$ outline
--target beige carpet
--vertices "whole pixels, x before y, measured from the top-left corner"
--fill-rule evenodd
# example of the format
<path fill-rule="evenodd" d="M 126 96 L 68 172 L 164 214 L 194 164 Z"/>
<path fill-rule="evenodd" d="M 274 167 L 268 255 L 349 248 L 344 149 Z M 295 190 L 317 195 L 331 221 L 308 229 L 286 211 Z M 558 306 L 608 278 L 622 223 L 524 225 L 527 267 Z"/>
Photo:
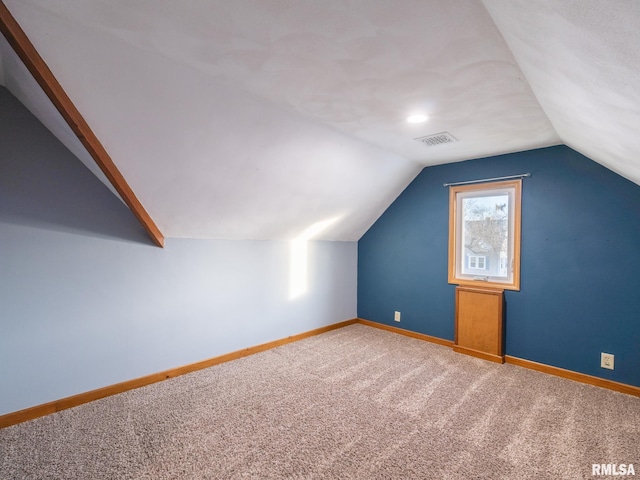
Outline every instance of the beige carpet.
<path fill-rule="evenodd" d="M 454 353 L 450 349 L 361 325 L 354 325 L 218 366 L 0 430 L 0 479 L 126 479 L 323 478 L 346 479 L 592 479 L 592 463 L 632 463 L 640 476 L 640 399 L 509 365 L 499 365 Z"/>

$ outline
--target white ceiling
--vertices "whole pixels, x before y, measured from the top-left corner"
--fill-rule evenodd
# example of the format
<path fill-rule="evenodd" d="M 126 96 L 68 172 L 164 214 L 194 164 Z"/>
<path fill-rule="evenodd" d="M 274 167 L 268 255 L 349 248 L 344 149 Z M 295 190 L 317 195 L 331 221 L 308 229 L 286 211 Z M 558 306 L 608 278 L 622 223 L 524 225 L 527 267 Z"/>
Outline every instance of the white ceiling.
<path fill-rule="evenodd" d="M 424 166 L 564 143 L 640 184 L 638 118 L 640 95 L 637 79 L 640 18 L 637 3 L 623 0 L 593 1 L 435 0 L 257 0 L 166 2 L 151 0 L 4 0 L 6 4 L 103 144 L 163 233 L 170 237 L 289 239 L 302 234 L 314 223 L 333 220 L 316 238 L 332 240 L 357 240 Z M 92 162 L 73 146 L 73 139 L 42 101 L 0 41 L 6 86 L 90 167 Z M 457 143 L 428 148 L 413 138 L 446 131 L 456 136 Z M 414 111 L 423 111 L 431 117 L 426 124 L 408 125 L 403 119 Z"/>
<path fill-rule="evenodd" d="M 485 0 L 488 9 L 509 45 L 541 105 L 564 143 L 640 185 L 640 2 L 621 0 L 539 0 L 535 1 Z"/>

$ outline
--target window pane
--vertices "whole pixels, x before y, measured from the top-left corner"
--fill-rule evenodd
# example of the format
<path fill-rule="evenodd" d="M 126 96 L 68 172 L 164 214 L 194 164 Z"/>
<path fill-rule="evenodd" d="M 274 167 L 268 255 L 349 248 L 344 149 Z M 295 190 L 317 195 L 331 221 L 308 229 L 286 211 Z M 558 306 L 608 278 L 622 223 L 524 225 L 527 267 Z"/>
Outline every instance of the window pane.
<path fill-rule="evenodd" d="M 509 274 L 505 269 L 501 269 L 500 258 L 508 255 L 509 237 L 509 194 L 486 196 L 480 196 L 476 195 L 462 197 L 462 238 L 463 258 L 461 264 L 470 267 L 461 269 L 463 274 L 479 274 L 502 278 L 506 278 Z M 487 262 L 491 267 L 487 269 Z"/>

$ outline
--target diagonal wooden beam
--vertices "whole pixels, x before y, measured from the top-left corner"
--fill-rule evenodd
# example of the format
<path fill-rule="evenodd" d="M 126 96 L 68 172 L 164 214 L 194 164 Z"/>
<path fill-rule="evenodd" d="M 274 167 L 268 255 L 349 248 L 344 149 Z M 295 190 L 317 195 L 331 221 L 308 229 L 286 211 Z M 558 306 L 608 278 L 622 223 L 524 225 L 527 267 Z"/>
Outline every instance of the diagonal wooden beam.
<path fill-rule="evenodd" d="M 150 236 L 153 242 L 160 247 L 164 247 L 164 237 L 104 148 L 98 139 L 57 80 L 2 0 L 0 0 L 0 30 L 14 50 L 43 90 L 119 194 Z"/>

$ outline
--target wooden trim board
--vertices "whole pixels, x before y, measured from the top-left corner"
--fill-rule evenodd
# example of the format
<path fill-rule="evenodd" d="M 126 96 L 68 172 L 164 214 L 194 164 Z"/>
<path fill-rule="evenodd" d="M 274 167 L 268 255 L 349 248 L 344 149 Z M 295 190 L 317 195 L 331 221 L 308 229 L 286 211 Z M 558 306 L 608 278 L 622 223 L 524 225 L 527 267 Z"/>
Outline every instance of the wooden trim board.
<path fill-rule="evenodd" d="M 504 357 L 500 355 L 496 355 L 478 350 L 454 344 L 452 348 L 455 352 L 473 356 L 486 360 L 501 364 L 505 362 Z"/>
<path fill-rule="evenodd" d="M 281 339 L 250 347 L 201 361 L 108 386 L 14 412 L 0 416 L 0 428 L 6 427 L 27 421 L 113 395 L 131 390 L 196 371 L 264 351 L 350 325 L 358 323 L 358 319 L 352 319 Z"/>
<path fill-rule="evenodd" d="M 198 362 L 97 389 L 0 416 L 0 428 L 7 427 L 103 398 L 196 371 L 247 356 L 353 324 L 360 324 L 449 347 L 454 346 L 452 341 L 415 332 L 359 318 L 348 320 L 252 347 L 247 348 Z M 505 356 L 505 362 L 511 364 L 553 375 L 640 397 L 640 387 L 620 383 L 526 360 L 515 357 Z"/>
<path fill-rule="evenodd" d="M 20 26 L 10 12 L 2 0 L 0 0 L 0 30 L 23 63 L 59 112 L 77 137 L 138 220 L 156 245 L 164 247 L 164 236 L 143 206 L 99 140 L 59 83 L 45 62 Z"/>
<path fill-rule="evenodd" d="M 579 382 L 596 386 L 635 396 L 640 397 L 640 387 L 621 383 L 597 377 L 536 362 L 507 355 L 505 355 L 505 363 L 511 364 L 545 373 Z"/>
<path fill-rule="evenodd" d="M 449 347 L 454 346 L 452 341 L 415 332 L 384 324 L 379 323 L 359 318 L 358 317 L 357 323 L 395 333 L 414 338 Z"/>
<path fill-rule="evenodd" d="M 544 373 L 604 388 L 635 396 L 640 397 L 640 387 L 621 383 L 551 366 L 506 355 L 504 357 L 488 355 L 483 352 L 474 351 L 470 349 L 465 349 L 464 353 L 498 363 L 508 363 L 522 367 L 540 371 Z M 357 323 L 419 339 L 445 346 L 452 347 L 455 352 L 461 347 L 456 347 L 452 341 L 406 330 L 400 328 L 363 319 L 358 318 Z"/>

